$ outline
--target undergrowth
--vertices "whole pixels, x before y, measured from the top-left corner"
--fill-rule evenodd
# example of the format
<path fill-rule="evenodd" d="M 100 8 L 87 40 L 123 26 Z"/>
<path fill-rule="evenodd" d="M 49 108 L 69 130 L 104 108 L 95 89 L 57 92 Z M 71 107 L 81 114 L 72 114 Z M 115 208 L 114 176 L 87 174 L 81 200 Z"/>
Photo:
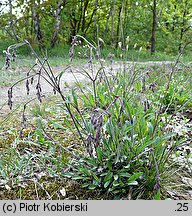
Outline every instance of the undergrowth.
<path fill-rule="evenodd" d="M 175 171 L 169 167 L 174 162 L 175 166 L 183 166 L 190 175 L 191 154 L 190 150 L 191 140 L 191 119 L 190 115 L 192 103 L 191 98 L 191 67 L 180 63 L 180 53 L 175 63 L 163 66 L 151 67 L 124 63 L 122 68 L 117 71 L 113 68 L 113 55 L 109 59 L 112 68 L 106 69 L 99 49 L 84 38 L 78 35 L 73 40 L 70 50 L 70 57 L 72 62 L 79 36 L 87 43 L 88 50 L 87 54 L 89 67 L 81 70 L 87 81 L 86 85 L 76 79 L 75 86 L 69 87 L 70 93 L 61 91 L 60 81 L 65 76 L 65 70 L 58 74 L 54 74 L 47 58 L 42 59 L 36 54 L 36 62 L 21 81 L 25 81 L 27 93 L 30 94 L 30 89 L 35 87 L 40 105 L 35 104 L 33 99 L 23 105 L 22 118 L 15 123 L 20 125 L 20 130 L 14 127 L 5 132 L 7 119 L 1 122 L 1 141 L 0 174 L 1 178 L 0 185 L 4 190 L 11 191 L 16 187 L 25 188 L 27 182 L 32 182 L 35 189 L 35 196 L 40 198 L 38 191 L 38 186 L 45 192 L 47 200 L 53 198 L 41 182 L 43 178 L 47 176 L 60 182 L 74 182 L 82 187 L 84 191 L 98 191 L 101 198 L 110 199 L 164 199 L 169 197 L 174 198 L 166 188 L 169 181 Z M 57 96 L 44 100 L 42 78 L 49 84 Z M 12 110 L 14 100 L 13 93 L 18 82 L 11 86 L 8 92 L 8 104 Z M 56 189 L 57 198 L 60 198 L 58 194 L 66 194 L 67 186 L 62 186 L 65 188 Z M 181 164 L 175 159 L 179 157 L 180 152 L 183 152 L 185 163 Z M 13 46 L 7 50 L 6 64 L 11 63 L 9 59 Z M 83 199 L 91 198 L 97 198 L 91 193 Z M 30 44 L 25 40 L 26 45 L 35 53 Z M 34 85 L 33 81 L 34 77 L 38 78 Z M 67 66 L 74 75 L 72 67 Z M 184 151 L 180 147 L 185 147 Z"/>

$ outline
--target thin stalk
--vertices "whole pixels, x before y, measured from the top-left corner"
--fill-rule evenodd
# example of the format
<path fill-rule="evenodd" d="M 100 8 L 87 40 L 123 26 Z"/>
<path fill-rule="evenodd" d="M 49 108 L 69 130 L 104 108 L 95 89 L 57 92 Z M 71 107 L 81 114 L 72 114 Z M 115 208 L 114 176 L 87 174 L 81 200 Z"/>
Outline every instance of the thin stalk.
<path fill-rule="evenodd" d="M 19 83 L 25 80 L 36 76 L 38 74 L 34 74 L 34 75 L 29 76 L 21 79 L 13 84 L 10 88 L 11 89 L 12 88 Z"/>
<path fill-rule="evenodd" d="M 66 99 L 62 93 L 61 92 L 60 90 L 59 93 L 61 97 L 65 103 L 65 105 L 67 109 L 67 110 L 69 113 L 70 117 L 71 117 L 76 129 L 77 130 L 80 137 L 85 147 L 86 145 L 86 144 L 81 133 L 77 124 L 77 121 L 72 113 L 69 105 L 66 100 Z"/>
<path fill-rule="evenodd" d="M 97 99 L 96 86 L 96 80 L 93 80 L 92 82 L 93 86 L 94 97 L 96 108 L 98 104 Z"/>
<path fill-rule="evenodd" d="M 94 49 L 97 50 L 97 48 L 87 40 L 87 39 L 80 35 L 76 35 L 76 37 L 80 37 L 81 38 Z"/>
<path fill-rule="evenodd" d="M 34 54 L 37 59 L 39 62 L 41 66 L 44 70 L 47 76 L 48 76 L 52 83 L 55 83 L 55 77 L 53 76 L 54 77 L 50 76 L 50 75 L 46 68 L 45 69 L 44 63 L 48 60 L 45 59 L 43 63 L 37 54 L 34 50 L 30 43 L 26 40 L 25 41 L 25 42 L 29 47 Z"/>
<path fill-rule="evenodd" d="M 162 102 L 167 95 L 170 87 L 170 85 L 171 81 L 174 73 L 175 73 L 175 69 L 178 64 L 181 57 L 184 51 L 184 50 L 188 44 L 189 45 L 191 42 L 192 44 L 192 41 L 189 42 L 185 44 L 185 45 L 178 55 L 174 65 L 173 65 L 169 78 L 166 88 L 165 93 L 162 99 Z M 163 105 L 163 103 L 161 102 L 158 112 L 157 112 L 155 121 L 154 128 L 152 136 L 154 136 L 155 131 L 160 117 L 161 112 Z"/>

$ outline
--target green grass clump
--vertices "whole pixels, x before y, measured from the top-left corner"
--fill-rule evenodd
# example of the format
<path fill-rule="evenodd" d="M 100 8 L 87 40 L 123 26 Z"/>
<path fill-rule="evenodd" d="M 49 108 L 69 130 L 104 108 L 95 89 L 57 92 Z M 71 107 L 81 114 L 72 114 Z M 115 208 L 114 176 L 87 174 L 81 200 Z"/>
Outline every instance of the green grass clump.
<path fill-rule="evenodd" d="M 93 48 L 88 53 L 90 67 L 82 68 L 81 72 L 86 78 L 86 82 L 80 82 L 77 78 L 75 84 L 68 88 L 68 92 L 62 92 L 59 83 L 63 72 L 56 76 L 49 68 L 45 70 L 43 75 L 38 71 L 34 71 L 34 76 L 46 78 L 48 82 L 58 95 L 44 102 L 42 100 L 39 87 L 37 88 L 37 93 L 40 104 L 24 104 L 24 109 L 21 113 L 21 119 L 17 128 L 5 133 L 7 125 L 2 125 L 0 141 L 5 142 L 1 146 L 3 152 L 0 161 L 0 174 L 2 187 L 10 189 L 28 180 L 36 178 L 37 180 L 34 185 L 36 192 L 32 195 L 42 197 L 48 193 L 53 193 L 54 184 L 50 189 L 42 188 L 45 193 L 43 196 L 37 191 L 43 191 L 38 186 L 45 175 L 56 180 L 61 179 L 81 185 L 88 194 L 92 194 L 95 190 L 99 192 L 101 198 L 122 199 L 163 199 L 167 197 L 166 190 L 167 184 L 175 171 L 170 165 L 174 162 L 177 167 L 176 157 L 179 157 L 180 145 L 185 145 L 189 142 L 190 136 L 188 132 L 190 128 L 189 120 L 184 114 L 191 111 L 191 68 L 181 64 L 163 66 L 159 65 L 152 66 L 137 64 L 124 64 L 123 69 L 115 70 L 110 58 L 112 68 L 106 69 L 103 64 L 103 60 L 98 55 L 98 51 L 93 45 L 89 44 Z M 19 188 L 21 198 L 25 197 L 26 191 Z M 190 173 L 190 165 L 185 167 Z M 190 158 L 190 154 L 186 154 L 186 158 Z M 39 86 L 43 87 L 39 79 Z M 75 45 L 72 44 L 72 53 Z M 38 60 L 39 64 L 43 67 L 42 63 Z M 183 116 L 178 118 L 178 113 Z M 76 75 L 71 68 L 72 74 Z M 95 50 L 96 54 L 91 52 Z M 96 60 L 98 64 L 94 64 Z"/>
<path fill-rule="evenodd" d="M 139 68 L 135 68 L 136 72 L 126 73 L 119 72 L 112 77 L 108 78 L 108 84 L 104 81 L 97 83 L 95 93 L 84 94 L 81 98 L 83 103 L 83 107 L 89 110 L 89 118 L 85 119 L 85 124 L 87 139 L 87 150 L 89 156 L 83 157 L 72 166 L 72 172 L 62 174 L 64 175 L 83 182 L 83 187 L 93 190 L 99 188 L 116 197 L 122 197 L 131 190 L 132 199 L 144 198 L 142 199 L 156 198 L 158 193 L 160 193 L 160 180 L 166 180 L 165 170 L 170 158 L 169 157 L 177 146 L 179 142 L 173 141 L 176 134 L 161 129 L 167 125 L 160 118 L 159 108 L 166 109 L 174 113 L 180 110 L 181 106 L 187 107 L 187 104 L 190 100 L 190 93 L 188 87 L 186 93 L 186 98 L 179 101 L 179 96 L 173 94 L 174 100 L 166 101 L 173 84 L 176 89 L 180 80 L 173 80 L 169 91 L 165 93 L 166 79 L 157 85 L 155 90 L 151 90 L 150 86 L 153 78 L 158 79 L 153 71 L 145 81 L 145 91 L 144 89 L 142 76 L 145 76 L 145 71 L 139 71 Z M 76 104 L 77 100 L 74 92 L 71 102 Z M 167 116 L 167 113 L 162 113 L 162 116 Z M 174 142 L 170 149 L 170 142 Z M 81 117 L 77 115 L 78 120 Z M 181 75 L 177 74 L 177 78 Z M 89 88 L 88 92 L 92 92 Z M 174 106 L 174 110 L 170 109 Z M 162 74 L 164 73 L 162 68 Z"/>

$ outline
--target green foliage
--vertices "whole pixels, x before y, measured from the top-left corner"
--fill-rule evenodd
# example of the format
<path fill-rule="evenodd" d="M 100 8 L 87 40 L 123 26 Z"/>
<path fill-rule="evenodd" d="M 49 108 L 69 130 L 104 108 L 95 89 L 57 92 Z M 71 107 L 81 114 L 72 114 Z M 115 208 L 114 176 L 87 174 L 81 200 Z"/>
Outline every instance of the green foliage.
<path fill-rule="evenodd" d="M 164 171 L 164 165 L 166 162 L 165 158 L 168 153 L 166 149 L 167 147 L 166 141 L 173 135 L 159 137 L 153 134 L 154 129 L 148 118 L 144 117 L 143 114 L 136 113 L 137 117 L 133 116 L 133 122 L 132 124 L 125 120 L 119 128 L 114 120 L 112 123 L 110 119 L 103 126 L 105 132 L 102 136 L 101 140 L 102 146 L 97 148 L 96 151 L 95 156 L 82 158 L 80 161 L 76 162 L 72 168 L 73 172 L 71 173 L 65 173 L 62 175 L 72 177 L 72 179 L 83 181 L 83 187 L 87 187 L 91 189 L 99 188 L 115 195 L 122 196 L 128 193 L 130 186 L 134 192 L 134 198 L 139 198 L 140 191 L 139 188 L 144 188 L 145 199 L 152 192 L 155 184 L 156 168 L 154 164 L 154 159 L 151 154 L 153 150 L 157 161 L 161 161 L 158 168 L 160 173 Z M 109 118 L 113 119 L 113 116 Z M 133 108 L 131 108 L 134 113 Z"/>
<path fill-rule="evenodd" d="M 123 70 L 114 71 L 112 62 L 110 58 L 111 68 L 106 70 L 95 46 L 88 42 L 90 47 L 88 52 L 89 66 L 81 70 L 81 75 L 86 77 L 86 85 L 76 78 L 76 85 L 66 87 L 70 88 L 70 93 L 61 91 L 60 80 L 64 73 L 54 74 L 50 68 L 48 62 L 45 68 L 38 56 L 34 53 L 38 58 L 37 62 L 45 69 L 43 75 L 37 70 L 34 75 L 43 77 L 56 92 L 60 96 L 60 100 L 56 97 L 51 107 L 49 103 L 42 103 L 41 96 L 37 94 L 41 105 L 32 106 L 30 110 L 34 118 L 30 122 L 32 129 L 28 130 L 27 125 L 29 121 L 26 117 L 26 108 L 29 104 L 24 105 L 20 132 L 14 131 L 12 139 L 6 140 L 7 133 L 3 132 L 2 146 L 5 150 L 0 160 L 0 173 L 3 185 L 17 184 L 21 181 L 20 176 L 27 178 L 33 178 L 38 173 L 46 172 L 50 176 L 59 178 L 68 177 L 78 182 L 85 188 L 101 191 L 116 199 L 128 196 L 132 199 L 162 199 L 163 181 L 169 177 L 166 171 L 169 162 L 172 162 L 172 156 L 175 150 L 181 142 L 188 141 L 188 136 L 182 136 L 175 130 L 168 128 L 169 107 L 173 116 L 177 111 L 186 110 L 191 106 L 190 70 L 183 71 L 179 70 L 170 77 L 170 66 L 173 71 L 173 66 L 169 65 L 167 67 L 160 65 L 151 66 L 150 71 L 148 66 L 132 64 L 124 64 Z M 43 86 L 40 78 L 38 85 Z M 85 37 L 79 37 L 86 41 Z M 93 63 L 98 60 L 98 64 Z M 9 99 L 11 94 L 9 90 Z"/>
<path fill-rule="evenodd" d="M 67 2 L 61 2 L 60 8 L 57 1 L 52 1 L 34 2 L 30 0 L 27 5 L 20 0 L 14 1 L 14 10 L 12 15 L 6 6 L 1 12 L 1 20 L 0 41 L 0 50 L 4 50 L 10 41 L 22 41 L 27 38 L 36 50 L 40 49 L 40 51 L 48 49 L 50 54 L 55 56 L 62 55 L 57 53 L 63 53 L 63 47 L 67 44 L 71 44 L 71 36 L 78 34 L 84 35 L 88 40 L 97 42 L 99 38 L 102 38 L 101 46 L 107 45 L 117 49 L 119 41 L 122 44 L 120 49 L 125 50 L 128 44 L 130 50 L 137 45 L 137 47 L 150 51 L 151 41 L 151 35 L 153 12 L 153 3 L 145 0 L 139 1 L 130 0 L 118 1 L 109 0 L 105 1 L 100 0 L 96 1 L 91 0 L 82 2 L 75 0 Z M 185 0 L 177 1 L 174 0 L 168 1 L 159 0 L 157 5 L 156 12 L 157 29 L 155 33 L 156 41 L 156 48 L 157 52 L 176 54 L 181 47 L 187 42 L 191 34 L 191 3 Z M 37 16 L 38 28 L 42 38 L 38 39 L 38 34 L 35 29 L 36 24 L 33 11 L 34 5 Z M 52 40 L 55 34 L 56 42 L 54 45 L 54 49 L 50 49 Z M 22 48 L 22 54 L 28 54 L 28 50 Z M 52 12 L 57 10 L 57 14 Z M 129 36 L 129 42 L 126 41 Z M 60 23 L 56 23 L 59 19 Z M 192 48 L 190 47 L 187 52 Z"/>
<path fill-rule="evenodd" d="M 150 98 L 150 108 L 145 109 L 145 103 L 142 102 L 142 81 L 139 77 L 145 72 L 135 67 L 136 73 L 126 73 L 120 72 L 107 79 L 108 83 L 104 81 L 96 83 L 96 101 L 94 98 L 94 89 L 87 87 L 81 87 L 83 107 L 88 111 L 85 117 L 86 131 L 82 131 L 87 137 L 87 150 L 91 157 L 86 156 L 75 162 L 71 167 L 71 172 L 67 173 L 63 173 L 63 175 L 83 182 L 83 187 L 90 189 L 100 189 L 114 195 L 121 196 L 127 193 L 131 189 L 133 192 L 133 199 L 138 198 L 148 198 L 154 195 L 154 199 L 160 199 L 160 193 L 159 188 L 157 193 L 154 192 L 154 188 L 157 183 L 158 175 L 163 179 L 163 174 L 170 155 L 171 155 L 174 148 L 168 149 L 169 142 L 176 135 L 173 133 L 166 133 L 162 131 L 160 126 L 164 126 L 156 114 L 161 105 L 165 106 L 165 100 L 169 100 L 166 102 L 171 106 L 175 106 L 175 100 L 169 99 L 168 95 L 174 98 L 175 92 L 171 89 L 176 87 L 180 80 L 172 81 L 168 92 L 161 93 L 165 90 L 166 80 L 159 82 L 156 90 L 149 90 L 153 77 L 158 78 L 152 73 L 146 81 L 145 85 L 148 90 L 144 93 L 146 98 Z M 95 114 L 91 113 L 93 109 L 97 110 L 97 122 L 102 115 L 103 119 L 102 126 L 98 129 L 94 122 Z M 70 101 L 77 107 L 77 99 L 74 95 L 74 90 L 72 90 L 72 97 Z M 78 113 L 74 116 L 79 120 L 81 119 Z M 92 148 L 92 153 L 89 152 L 89 148 Z M 139 191 L 142 187 L 143 192 Z M 186 94 L 189 100 L 189 94 Z M 99 146 L 95 147 L 98 142 Z M 99 132 L 101 136 L 97 136 Z M 123 108 L 121 103 L 123 101 Z M 179 88 L 182 88 L 180 84 Z M 92 139 L 92 142 L 88 139 Z"/>
<path fill-rule="evenodd" d="M 131 170 L 130 165 L 126 163 L 126 159 L 122 159 L 119 163 L 115 162 L 114 158 L 106 158 L 104 155 L 99 155 L 98 158 L 87 158 L 81 159 L 74 169 L 75 173 L 71 173 L 63 174 L 63 176 L 68 176 L 72 177 L 72 179 L 76 180 L 80 180 L 84 182 L 82 186 L 92 190 L 98 188 L 100 188 L 116 195 L 122 195 L 127 192 L 127 188 L 131 186 L 137 186 L 141 184 L 141 183 L 144 179 L 143 173 L 141 172 L 136 172 L 135 168 L 134 170 L 134 174 L 132 174 Z M 100 149 L 96 151 L 100 151 L 100 154 L 102 154 Z"/>
<path fill-rule="evenodd" d="M 183 75 L 177 74 L 176 74 L 172 80 L 170 84 L 170 86 L 167 92 L 164 92 L 164 96 L 162 99 L 163 108 L 167 111 L 174 112 L 178 110 L 182 110 L 184 108 L 189 108 L 191 107 L 191 103 L 192 101 L 190 96 L 192 92 L 190 86 L 191 79 L 190 78 L 186 80 Z M 179 83 L 183 83 L 181 84 L 179 86 Z M 163 88 L 161 92 L 164 91 Z"/>

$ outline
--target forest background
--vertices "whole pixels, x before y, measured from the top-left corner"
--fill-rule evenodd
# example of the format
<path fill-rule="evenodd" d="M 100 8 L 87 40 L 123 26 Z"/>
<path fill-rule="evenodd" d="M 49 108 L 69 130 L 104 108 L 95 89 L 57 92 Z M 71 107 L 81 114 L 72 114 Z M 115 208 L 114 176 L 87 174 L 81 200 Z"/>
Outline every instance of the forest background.
<path fill-rule="evenodd" d="M 66 53 L 72 40 L 72 36 L 78 34 L 83 36 L 91 42 L 99 42 L 101 47 L 106 50 L 116 52 L 117 48 L 123 50 L 136 50 L 147 53 L 165 53 L 169 55 L 176 55 L 183 45 L 190 40 L 192 23 L 192 2 L 187 0 L 142 0 L 138 1 L 134 0 L 13 0 L 2 0 L 0 4 L 0 50 L 4 50 L 12 43 L 19 42 L 27 39 L 35 49 L 42 51 L 48 50 L 49 55 L 61 56 Z M 24 48 L 19 51 L 27 55 L 27 48 Z M 184 51 L 190 55 L 191 45 Z"/>

